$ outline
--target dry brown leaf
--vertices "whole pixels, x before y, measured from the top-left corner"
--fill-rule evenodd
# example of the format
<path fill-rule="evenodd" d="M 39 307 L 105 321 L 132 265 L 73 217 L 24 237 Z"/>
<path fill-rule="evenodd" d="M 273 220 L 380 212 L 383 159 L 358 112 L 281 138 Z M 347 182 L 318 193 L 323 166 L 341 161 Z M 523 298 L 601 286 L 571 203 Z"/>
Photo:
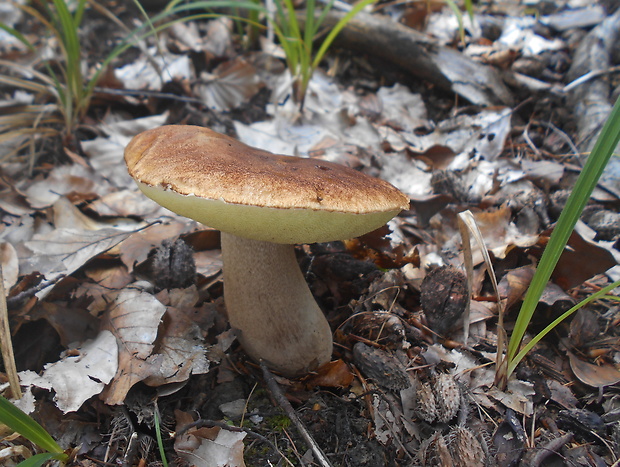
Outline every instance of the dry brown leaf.
<path fill-rule="evenodd" d="M 0 209 L 14 216 L 21 216 L 26 214 L 30 214 L 34 211 L 30 206 L 25 197 L 24 194 L 17 190 L 14 185 L 14 181 L 12 180 L 2 179 L 4 180 L 0 180 L 0 186 L 2 186 L 2 190 L 0 193 Z"/>
<path fill-rule="evenodd" d="M 203 374 L 209 371 L 209 361 L 207 360 L 200 327 L 185 313 L 181 310 L 190 309 L 195 305 L 197 294 L 184 306 L 182 301 L 177 302 L 178 308 L 168 306 L 160 331 L 160 336 L 157 341 L 157 353 L 162 355 L 161 365 L 158 372 L 145 379 L 144 383 L 151 386 L 158 386 L 170 383 L 186 381 L 191 374 Z M 188 289 L 177 289 L 176 292 L 183 292 Z"/>
<path fill-rule="evenodd" d="M 120 259 L 127 268 L 129 272 L 133 271 L 135 265 L 144 262 L 147 258 L 150 251 L 161 244 L 166 239 L 176 237 L 188 228 L 187 222 L 175 221 L 171 222 L 152 226 L 147 229 L 136 232 L 124 241 L 120 246 Z"/>
<path fill-rule="evenodd" d="M 166 311 L 166 307 L 162 304 L 152 295 L 133 288 L 129 288 L 124 290 L 118 295 L 104 319 L 102 327 L 111 331 L 117 338 L 119 350 L 119 366 L 115 377 L 104 393 L 104 401 L 111 405 L 121 404 L 130 388 L 135 384 L 157 373 L 161 366 L 163 358 L 161 355 L 153 355 L 154 345 L 161 319 Z"/>
<path fill-rule="evenodd" d="M 531 383 L 514 379 L 509 379 L 506 391 L 500 391 L 497 387 L 493 387 L 488 390 L 486 394 L 491 397 L 500 402 L 505 406 L 510 408 L 517 412 L 531 417 L 534 408 L 533 403 L 533 397 L 535 393 L 533 386 Z"/>
<path fill-rule="evenodd" d="M 97 283 L 86 281 L 82 281 L 77 287 L 74 292 L 74 298 L 79 299 L 84 299 L 88 304 L 86 308 L 93 316 L 101 316 L 109 307 L 110 301 L 113 300 L 120 290 L 111 290 L 108 288 Z"/>
<path fill-rule="evenodd" d="M 47 178 L 42 178 L 31 184 L 28 188 L 24 190 L 28 202 L 33 208 L 38 209 L 49 207 L 64 195 L 72 193 L 77 193 L 83 195 L 87 194 L 95 197 L 102 196 L 112 191 L 112 187 L 107 181 L 97 174 L 91 169 L 77 164 L 72 165 L 61 165 L 54 168 L 49 174 Z"/>
<path fill-rule="evenodd" d="M 349 387 L 353 381 L 354 377 L 348 366 L 342 359 L 329 362 L 319 368 L 316 373 L 306 380 L 305 382 L 308 387 L 313 387 L 318 386 L 344 388 Z"/>
<path fill-rule="evenodd" d="M 40 301 L 28 314 L 28 319 L 33 321 L 44 319 L 52 326 L 59 336 L 61 345 L 68 347 L 73 343 L 82 341 L 88 338 L 94 338 L 97 334 L 99 326 L 99 322 L 97 318 L 86 310 L 70 305 L 65 304 L 61 305 L 45 301 Z"/>
<path fill-rule="evenodd" d="M 130 236 L 133 233 L 112 228 L 95 231 L 78 231 L 70 229 L 57 229 L 47 234 L 35 234 L 31 240 L 26 242 L 25 246 L 31 251 L 31 255 L 20 258 L 20 274 L 28 274 L 34 272 L 38 272 L 44 275 L 47 280 L 52 281 L 62 276 L 71 274 L 91 259 L 108 250 Z"/>
<path fill-rule="evenodd" d="M 42 376 L 38 376 L 32 371 L 21 372 L 20 379 L 23 385 L 31 385 L 51 390 L 56 393 L 54 399 L 59 409 L 65 413 L 78 410 L 86 400 L 100 393 L 116 372 L 118 364 L 118 348 L 114 336 L 109 332 L 105 330 L 100 332 L 96 339 L 85 343 L 76 352 L 64 357 L 58 362 L 46 365 L 45 370 Z"/>
<path fill-rule="evenodd" d="M 512 213 L 510 207 L 503 206 L 494 211 L 490 211 L 475 213 L 474 216 L 479 229 L 482 233 L 486 245 L 489 251 L 493 252 L 496 258 L 503 259 L 506 255 L 514 246 L 523 247 L 528 247 L 536 244 L 539 236 L 523 235 L 511 221 Z"/>
<path fill-rule="evenodd" d="M 381 103 L 383 123 L 394 128 L 410 132 L 421 127 L 425 127 L 428 123 L 427 111 L 423 100 L 421 94 L 414 94 L 405 86 L 397 83 L 390 87 L 380 87 L 376 94 Z"/>
<path fill-rule="evenodd" d="M 232 18 L 223 17 L 219 17 L 208 22 L 206 28 L 207 28 L 205 46 L 206 50 L 217 57 L 228 56 L 228 57 L 232 56 L 236 53 L 232 35 L 233 23 Z"/>
<path fill-rule="evenodd" d="M 128 285 L 132 281 L 132 277 L 128 272 L 125 266 L 117 264 L 109 266 L 88 267 L 84 272 L 87 277 L 93 281 L 110 290 L 120 289 Z"/>
<path fill-rule="evenodd" d="M 472 300 L 470 304 L 470 323 L 472 324 L 477 323 L 488 320 L 497 316 L 498 310 L 498 305 L 496 302 L 484 301 Z"/>
<path fill-rule="evenodd" d="M 263 84 L 258 75 L 255 68 L 241 57 L 238 57 L 230 61 L 226 62 L 219 66 L 210 74 L 203 73 L 201 76 L 201 82 L 195 86 L 195 92 L 209 108 L 220 111 L 225 111 L 237 107 L 246 102 L 262 88 Z"/>
<path fill-rule="evenodd" d="M 598 274 L 603 273 L 617 264 L 612 252 L 603 246 L 592 241 L 596 233 L 587 227 L 583 222 L 579 221 L 569 239 L 567 246 L 559 260 L 552 276 L 553 280 L 565 290 L 578 286 L 587 280 Z"/>
<path fill-rule="evenodd" d="M 5 290 L 9 291 L 14 284 L 16 284 L 19 276 L 19 264 L 17 252 L 11 243 L 2 242 L 0 245 L 0 262 L 2 269 L 2 274 Z"/>
<path fill-rule="evenodd" d="M 513 269 L 503 276 L 498 285 L 499 292 L 502 299 L 506 299 L 505 309 L 508 310 L 515 304 L 522 299 L 529 286 L 534 274 L 535 270 L 534 266 L 525 266 L 519 268 Z"/>
<path fill-rule="evenodd" d="M 576 377 L 583 383 L 593 387 L 603 388 L 604 387 L 616 384 L 620 381 L 620 372 L 613 365 L 605 364 L 600 366 L 585 361 L 579 358 L 571 352 L 567 352 L 569 357 L 571 368 Z"/>
<path fill-rule="evenodd" d="M 175 449 L 180 456 L 196 467 L 245 467 L 243 456 L 245 432 L 235 432 L 216 427 L 208 429 L 201 429 L 200 434 L 204 435 L 208 433 L 208 437 L 197 437 L 198 432 L 193 433 L 198 442 L 197 447 L 191 450 Z"/>
<path fill-rule="evenodd" d="M 196 467 L 244 467 L 243 452 L 243 443 L 246 433 L 242 432 L 234 432 L 215 427 L 209 428 L 204 427 L 200 428 L 191 428 L 176 437 L 174 447 L 176 452 Z M 191 414 L 175 409 L 176 425 L 176 431 L 180 432 L 194 421 Z"/>
<path fill-rule="evenodd" d="M 593 344 L 595 344 L 601 333 L 601 329 L 598 320 L 600 315 L 586 307 L 582 307 L 577 310 L 570 323 L 569 341 L 572 348 L 576 350 L 583 350 Z"/>
<path fill-rule="evenodd" d="M 557 381 L 553 379 L 548 379 L 546 383 L 551 393 L 551 399 L 563 407 L 567 409 L 571 409 L 579 407 L 579 401 L 572 392 L 570 387 L 568 385 L 564 385 Z"/>
<path fill-rule="evenodd" d="M 160 206 L 149 198 L 143 195 L 142 191 L 131 189 L 127 189 L 110 193 L 99 198 L 88 205 L 88 209 L 92 210 L 100 216 L 122 217 L 131 216 L 142 218 L 153 217 L 161 210 Z"/>
<path fill-rule="evenodd" d="M 545 288 L 538 302 L 546 305 L 551 308 L 551 312 L 558 315 L 572 307 L 575 303 L 574 298 L 569 295 L 557 284 L 549 282 Z"/>
<path fill-rule="evenodd" d="M 213 250 L 209 251 L 201 251 L 194 254 L 196 268 L 196 272 L 206 277 L 211 277 L 221 272 L 223 264 L 221 257 L 221 252 L 218 250 Z"/>
<path fill-rule="evenodd" d="M 74 230 L 99 230 L 109 228 L 120 228 L 124 227 L 123 230 L 132 230 L 145 224 L 126 218 L 127 219 L 96 220 L 84 214 L 70 201 L 65 197 L 60 197 L 54 204 L 52 208 L 53 220 L 53 225 L 58 229 L 64 228 Z"/>
<path fill-rule="evenodd" d="M 81 142 L 82 149 L 88 156 L 90 164 L 99 176 L 103 177 L 115 186 L 122 189 L 130 188 L 135 189 L 135 184 L 128 172 L 123 160 L 124 148 L 135 135 L 143 131 L 165 124 L 168 117 L 167 113 L 129 120 L 119 120 L 119 116 L 114 114 L 109 115 L 106 122 L 101 124 L 99 129 L 108 136 L 101 136 L 91 140 Z M 105 194 L 98 192 L 99 198 Z"/>
<path fill-rule="evenodd" d="M 90 260 L 113 247 L 128 237 L 139 228 L 139 224 L 130 220 L 124 228 L 115 228 L 122 223 L 118 222 L 113 226 L 105 222 L 99 222 L 89 218 L 83 214 L 64 197 L 57 200 L 53 209 L 54 218 L 58 228 L 49 231 L 49 225 L 40 226 L 22 233 L 25 238 L 19 239 L 15 232 L 5 237 L 16 246 L 19 256 L 19 271 L 21 275 L 37 272 L 45 276 L 48 281 L 53 281 L 63 276 L 70 275 Z M 52 288 L 48 288 L 38 293 L 40 299 Z M 37 232 L 31 235 L 32 230 Z"/>

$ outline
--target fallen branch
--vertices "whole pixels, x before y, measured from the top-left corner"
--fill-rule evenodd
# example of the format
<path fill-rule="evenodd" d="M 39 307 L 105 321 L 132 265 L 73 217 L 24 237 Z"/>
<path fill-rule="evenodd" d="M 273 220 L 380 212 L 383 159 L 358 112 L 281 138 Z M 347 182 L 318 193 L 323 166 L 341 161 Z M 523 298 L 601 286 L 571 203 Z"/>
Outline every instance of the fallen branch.
<path fill-rule="evenodd" d="M 336 38 L 335 45 L 364 54 L 369 54 L 398 65 L 415 76 L 456 93 L 475 104 L 485 105 L 512 104 L 512 96 L 495 69 L 472 59 L 454 49 L 440 45 L 430 37 L 396 22 L 385 16 L 359 13 L 345 27 Z M 328 14 L 323 24 L 327 28 L 333 27 L 346 13 L 332 10 Z"/>

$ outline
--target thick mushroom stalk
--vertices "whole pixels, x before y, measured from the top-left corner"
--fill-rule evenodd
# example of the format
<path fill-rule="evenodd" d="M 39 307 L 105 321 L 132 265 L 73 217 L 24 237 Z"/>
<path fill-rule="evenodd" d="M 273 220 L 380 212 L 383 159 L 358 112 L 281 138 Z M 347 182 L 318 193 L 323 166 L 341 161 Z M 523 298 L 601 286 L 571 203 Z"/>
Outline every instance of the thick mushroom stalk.
<path fill-rule="evenodd" d="M 256 360 L 262 359 L 272 368 L 289 376 L 295 376 L 317 368 L 330 360 L 332 352 L 332 335 L 328 322 L 313 297 L 299 268 L 292 245 L 251 240 L 222 232 L 221 243 L 224 271 L 224 294 L 230 324 L 241 331 L 240 340 L 246 352 Z"/>

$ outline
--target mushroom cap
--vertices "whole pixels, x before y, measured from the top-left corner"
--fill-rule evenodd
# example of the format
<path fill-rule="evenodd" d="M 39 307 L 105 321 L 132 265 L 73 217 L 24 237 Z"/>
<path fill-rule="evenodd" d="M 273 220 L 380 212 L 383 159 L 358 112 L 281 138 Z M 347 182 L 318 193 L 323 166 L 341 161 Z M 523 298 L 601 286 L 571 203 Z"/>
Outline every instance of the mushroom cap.
<path fill-rule="evenodd" d="M 409 208 L 409 199 L 391 184 L 341 165 L 319 160 L 274 154 L 248 146 L 232 138 L 203 127 L 184 125 L 169 125 L 146 131 L 134 137 L 125 150 L 125 159 L 130 174 L 147 196 L 170 210 L 216 229 L 242 237 L 277 243 L 309 243 L 342 240 L 358 236 L 380 227 L 401 211 Z"/>

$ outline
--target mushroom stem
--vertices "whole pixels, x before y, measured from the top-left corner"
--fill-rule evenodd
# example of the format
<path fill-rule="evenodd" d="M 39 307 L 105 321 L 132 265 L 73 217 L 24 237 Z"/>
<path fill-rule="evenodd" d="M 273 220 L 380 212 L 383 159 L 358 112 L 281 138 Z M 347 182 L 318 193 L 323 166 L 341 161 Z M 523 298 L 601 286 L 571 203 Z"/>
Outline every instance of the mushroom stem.
<path fill-rule="evenodd" d="M 332 335 L 328 322 L 314 299 L 300 270 L 295 255 L 293 245 L 272 243 L 247 239 L 221 232 L 221 243 L 224 271 L 224 297 L 231 326 L 241 331 L 240 341 L 248 355 L 257 360 L 264 360 L 269 367 L 289 376 L 297 375 L 317 368 L 330 360 L 332 352 Z"/>

